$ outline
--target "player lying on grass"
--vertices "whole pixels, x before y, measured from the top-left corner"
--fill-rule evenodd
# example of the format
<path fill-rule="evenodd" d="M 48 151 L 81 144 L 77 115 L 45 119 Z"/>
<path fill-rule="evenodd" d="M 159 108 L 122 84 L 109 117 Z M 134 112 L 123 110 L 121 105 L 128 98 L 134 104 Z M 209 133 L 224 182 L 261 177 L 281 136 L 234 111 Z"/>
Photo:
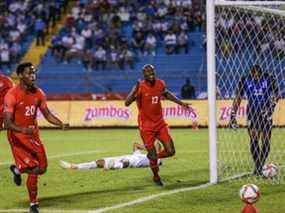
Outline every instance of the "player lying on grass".
<path fill-rule="evenodd" d="M 94 161 L 76 164 L 63 161 L 60 161 L 60 166 L 65 169 L 85 170 L 90 169 L 103 168 L 106 170 L 114 169 L 133 168 L 137 168 L 148 167 L 150 166 L 150 162 L 146 154 L 141 153 L 141 150 L 145 150 L 145 146 L 137 143 L 133 143 L 133 152 L 132 154 L 113 157 L 109 157 L 100 159 Z M 161 145 L 158 143 L 156 143 L 155 147 L 157 151 L 161 151 Z M 162 164 L 160 160 L 158 161 L 160 166 Z"/>

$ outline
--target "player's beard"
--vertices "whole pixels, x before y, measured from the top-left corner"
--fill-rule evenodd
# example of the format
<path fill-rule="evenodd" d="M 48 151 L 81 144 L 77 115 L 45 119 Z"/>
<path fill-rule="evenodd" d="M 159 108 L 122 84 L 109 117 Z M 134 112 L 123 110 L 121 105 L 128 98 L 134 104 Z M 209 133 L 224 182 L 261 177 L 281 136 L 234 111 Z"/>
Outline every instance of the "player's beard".
<path fill-rule="evenodd" d="M 31 81 L 27 83 L 26 82 L 27 88 L 28 90 L 32 92 L 35 91 L 36 87 L 35 81 Z"/>
<path fill-rule="evenodd" d="M 152 86 L 154 86 L 155 82 L 155 78 L 151 79 L 147 79 L 147 82 Z"/>

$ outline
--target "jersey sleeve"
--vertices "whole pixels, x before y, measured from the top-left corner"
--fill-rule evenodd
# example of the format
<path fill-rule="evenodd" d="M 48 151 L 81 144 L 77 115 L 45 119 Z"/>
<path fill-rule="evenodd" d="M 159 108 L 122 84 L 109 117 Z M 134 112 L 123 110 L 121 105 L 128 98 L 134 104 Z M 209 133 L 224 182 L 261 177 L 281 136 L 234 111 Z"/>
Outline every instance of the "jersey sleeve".
<path fill-rule="evenodd" d="M 43 91 L 39 89 L 39 94 L 38 92 L 39 96 L 38 94 L 40 102 L 40 103 L 39 107 L 41 111 L 47 108 L 46 96 L 44 92 Z"/>
<path fill-rule="evenodd" d="M 4 112 L 14 113 L 12 112 L 14 112 L 14 108 L 16 104 L 16 100 L 15 96 L 11 93 L 7 93 L 4 98 Z"/>
<path fill-rule="evenodd" d="M 136 93 L 136 97 L 140 97 L 141 95 L 141 86 L 142 84 L 140 80 L 138 83 L 138 89 Z"/>

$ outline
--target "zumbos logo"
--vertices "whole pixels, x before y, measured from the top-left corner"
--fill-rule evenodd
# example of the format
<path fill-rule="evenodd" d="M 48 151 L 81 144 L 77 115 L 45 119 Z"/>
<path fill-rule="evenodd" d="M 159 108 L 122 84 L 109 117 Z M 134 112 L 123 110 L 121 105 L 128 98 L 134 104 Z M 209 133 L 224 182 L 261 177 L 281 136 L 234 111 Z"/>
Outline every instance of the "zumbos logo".
<path fill-rule="evenodd" d="M 98 118 L 114 118 L 126 120 L 129 119 L 130 115 L 130 112 L 128 108 L 124 108 L 118 107 L 111 105 L 104 107 L 89 107 L 85 109 L 84 120 L 85 121 L 89 121 Z"/>

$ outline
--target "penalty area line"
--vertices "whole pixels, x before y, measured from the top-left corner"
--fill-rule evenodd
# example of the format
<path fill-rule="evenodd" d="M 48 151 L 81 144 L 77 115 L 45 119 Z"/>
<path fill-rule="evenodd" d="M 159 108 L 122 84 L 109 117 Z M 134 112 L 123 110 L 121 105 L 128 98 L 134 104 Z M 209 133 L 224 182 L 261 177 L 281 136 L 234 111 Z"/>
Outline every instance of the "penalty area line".
<path fill-rule="evenodd" d="M 191 187 L 182 188 L 168 191 L 169 192 L 164 192 L 153 195 L 147 196 L 131 201 L 115 205 L 98 209 L 93 210 L 89 210 L 88 213 L 99 213 L 106 212 L 108 211 L 126 207 L 134 205 L 139 204 L 162 197 L 175 194 L 182 192 L 191 191 L 206 188 L 212 185 L 215 185 L 212 183 L 208 183 L 200 185 Z"/>
<path fill-rule="evenodd" d="M 126 207 L 135 205 L 143 203 L 152 200 L 162 197 L 183 192 L 191 191 L 206 188 L 212 185 L 215 185 L 212 183 L 208 183 L 200 185 L 191 187 L 189 187 L 171 190 L 166 192 L 159 193 L 154 195 L 146 196 L 128 202 L 122 203 L 107 207 L 91 210 L 82 210 L 52 209 L 47 209 L 43 208 L 39 210 L 43 213 L 101 213 Z M 1 210 L 0 208 L 0 213 L 16 213 L 27 212 L 27 209 L 11 209 Z"/>

